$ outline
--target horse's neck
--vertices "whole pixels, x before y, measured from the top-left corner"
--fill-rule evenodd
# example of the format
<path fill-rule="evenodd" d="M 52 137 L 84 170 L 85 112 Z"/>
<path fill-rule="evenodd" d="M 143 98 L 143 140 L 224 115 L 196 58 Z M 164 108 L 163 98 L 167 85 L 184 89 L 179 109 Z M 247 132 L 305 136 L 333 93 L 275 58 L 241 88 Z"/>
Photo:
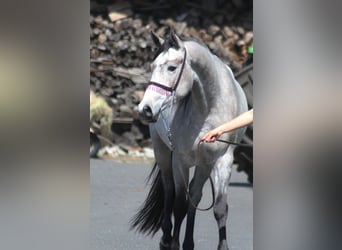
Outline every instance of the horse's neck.
<path fill-rule="evenodd" d="M 193 101 L 197 108 L 203 112 L 208 114 L 209 109 L 219 106 L 221 101 L 222 93 L 227 91 L 227 85 L 223 83 L 223 79 L 217 79 L 221 76 L 218 74 L 223 74 L 222 71 L 226 71 L 227 69 L 225 65 L 219 61 L 217 57 L 210 53 L 208 49 L 194 42 L 187 42 L 187 49 L 189 52 L 191 63 L 192 69 L 193 67 L 194 82 L 192 91 Z"/>

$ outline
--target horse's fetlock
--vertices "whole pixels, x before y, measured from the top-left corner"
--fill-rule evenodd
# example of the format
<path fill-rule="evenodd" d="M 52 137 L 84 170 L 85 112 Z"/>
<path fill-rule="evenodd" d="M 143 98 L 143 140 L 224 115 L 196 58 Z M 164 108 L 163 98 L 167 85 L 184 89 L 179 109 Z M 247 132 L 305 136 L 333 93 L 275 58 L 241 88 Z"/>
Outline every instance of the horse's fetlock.
<path fill-rule="evenodd" d="M 180 249 L 180 245 L 178 241 L 172 241 L 171 244 L 171 250 L 179 250 Z"/>
<path fill-rule="evenodd" d="M 165 237 L 162 237 L 159 244 L 159 249 L 162 250 L 168 250 L 172 249 L 170 247 L 170 242 L 165 241 L 164 238 Z"/>
<path fill-rule="evenodd" d="M 217 249 L 220 250 L 229 250 L 228 245 L 226 240 L 224 240 L 220 241 L 220 242 Z"/>

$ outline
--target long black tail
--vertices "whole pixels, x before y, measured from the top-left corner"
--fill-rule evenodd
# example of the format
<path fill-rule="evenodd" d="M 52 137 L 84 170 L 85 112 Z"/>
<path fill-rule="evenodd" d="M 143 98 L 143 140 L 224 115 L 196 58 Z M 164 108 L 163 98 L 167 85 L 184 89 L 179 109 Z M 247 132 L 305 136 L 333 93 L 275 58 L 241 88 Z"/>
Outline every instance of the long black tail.
<path fill-rule="evenodd" d="M 139 232 L 149 235 L 151 234 L 152 236 L 161 228 L 161 224 L 163 215 L 164 201 L 164 194 L 162 182 L 161 175 L 159 168 L 156 163 L 155 164 L 148 178 L 148 183 L 153 178 L 150 190 L 146 199 L 144 203 L 141 207 L 137 214 L 132 218 L 131 223 L 131 230 L 135 228 Z"/>

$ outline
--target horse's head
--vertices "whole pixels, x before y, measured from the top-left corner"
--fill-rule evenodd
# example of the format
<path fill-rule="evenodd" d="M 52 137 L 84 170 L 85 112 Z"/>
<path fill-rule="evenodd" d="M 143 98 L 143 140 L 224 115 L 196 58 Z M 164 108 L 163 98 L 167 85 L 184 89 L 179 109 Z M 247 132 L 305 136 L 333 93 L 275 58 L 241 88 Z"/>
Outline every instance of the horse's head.
<path fill-rule="evenodd" d="M 160 112 L 166 105 L 171 104 L 174 98 L 178 100 L 187 95 L 191 89 L 193 80 L 192 77 L 192 72 L 190 66 L 187 62 L 187 53 L 183 41 L 178 36 L 171 32 L 168 39 L 164 40 L 152 32 L 152 37 L 154 42 L 159 48 L 155 59 L 151 65 L 152 74 L 151 79 L 144 95 L 143 99 L 139 105 L 139 113 L 142 120 L 146 122 L 153 122 L 157 121 Z"/>

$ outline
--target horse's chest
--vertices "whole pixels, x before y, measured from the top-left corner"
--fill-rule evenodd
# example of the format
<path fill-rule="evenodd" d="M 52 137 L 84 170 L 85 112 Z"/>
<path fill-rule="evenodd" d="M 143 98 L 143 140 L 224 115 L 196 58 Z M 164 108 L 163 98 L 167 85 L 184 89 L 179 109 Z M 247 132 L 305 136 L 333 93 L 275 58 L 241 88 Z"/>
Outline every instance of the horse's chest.
<path fill-rule="evenodd" d="M 187 165 L 191 165 L 195 161 L 197 149 L 196 143 L 197 133 L 192 129 L 188 130 L 185 126 L 180 128 L 179 129 L 173 138 L 174 142 L 174 149 L 182 160 L 182 162 L 186 163 Z"/>

